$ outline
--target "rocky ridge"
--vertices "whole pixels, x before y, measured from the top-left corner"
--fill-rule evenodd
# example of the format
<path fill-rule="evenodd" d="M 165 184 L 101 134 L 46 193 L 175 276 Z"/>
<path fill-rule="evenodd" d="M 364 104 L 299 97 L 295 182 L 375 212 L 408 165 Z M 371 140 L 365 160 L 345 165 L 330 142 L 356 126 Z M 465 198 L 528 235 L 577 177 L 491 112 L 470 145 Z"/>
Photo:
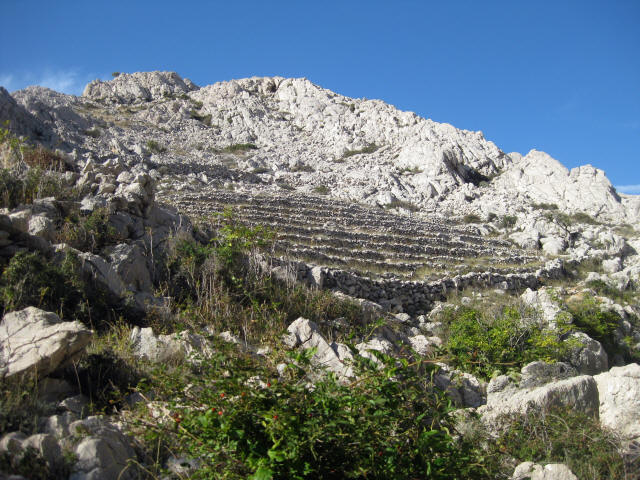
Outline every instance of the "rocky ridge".
<path fill-rule="evenodd" d="M 0 113 L 16 124 L 15 131 L 50 146 L 57 145 L 69 171 L 59 174 L 81 197 L 76 205 L 48 197 L 6 210 L 0 218 L 0 257 L 8 261 L 18 253 L 38 251 L 56 263 L 70 252 L 81 259 L 81 273 L 117 303 L 144 314 L 167 312 L 169 300 L 154 292 L 155 262 L 169 238 L 181 232 L 198 237 L 185 213 L 201 219 L 235 204 L 239 220 L 250 226 L 266 223 L 280 231 L 275 252 L 258 260 L 264 272 L 283 282 L 301 282 L 359 304 L 364 316 L 383 317 L 387 325 L 349 350 L 348 345 L 325 338 L 315 323 L 302 317 L 290 324 L 284 343 L 291 349 L 316 348 L 312 363 L 349 381 L 354 355 L 371 357 L 371 350 L 399 356 L 407 349 L 427 358 L 443 346 L 441 312 L 452 306 L 443 303 L 461 292 L 515 294 L 541 316 L 540 322 L 554 331 L 569 317 L 560 298 L 582 296 L 586 283 L 565 290 L 540 286 L 562 279 L 586 262 L 599 261 L 603 268 L 586 279 L 626 290 L 635 288 L 639 279 L 638 198 L 617 194 L 602 172 L 589 166 L 569 171 L 544 153 L 506 154 L 478 133 L 463 131 L 400 111 L 379 101 L 349 99 L 320 88 L 303 79 L 244 79 L 200 88 L 172 73 L 154 72 L 119 76 L 112 81 L 90 83 L 80 98 L 33 86 L 10 96 L 0 89 Z M 565 363 L 534 362 L 522 367 L 515 380 L 503 374 L 488 382 L 442 362 L 433 380 L 458 406 L 476 410 L 491 429 L 498 427 L 501 416 L 534 408 L 546 411 L 558 406 L 578 408 L 600 418 L 603 425 L 619 433 L 631 450 L 640 439 L 637 431 L 638 365 L 606 352 L 601 343 L 582 332 L 560 337 L 572 350 Z M 0 451 L 16 453 L 32 446 L 53 465 L 63 448 L 77 455 L 72 478 L 123 478 L 136 475 L 127 460 L 138 456 L 120 416 L 86 417 L 82 407 L 87 401 L 71 389 L 56 400 L 56 409 L 31 436 L 12 431 L 0 440 Z M 84 351 L 93 333 L 76 322 L 62 322 L 55 314 L 32 308 L 6 314 L 0 326 L 0 372 L 7 378 L 34 369 L 45 376 L 58 371 Z M 136 326 L 129 339 L 135 356 L 151 362 L 183 360 L 196 363 L 211 356 L 214 335 L 260 357 L 270 350 L 249 345 L 228 332 L 181 332 L 164 336 Z M 98 251 L 82 251 L 56 242 L 56 231 L 74 207 L 85 215 L 105 209 L 115 240 Z M 616 346 L 640 349 L 639 306 L 600 298 L 603 311 L 615 312 L 619 319 L 614 334 Z M 528 464 L 517 467 L 513 478 L 574 478 L 565 466 Z M 479 217 L 467 225 L 450 223 L 443 218 L 451 212 L 502 217 L 517 214 L 516 222 L 484 222 Z M 569 222 L 566 215 L 588 213 Z M 156 197 L 175 206 L 158 204 Z M 468 268 L 478 256 L 485 259 Z"/>

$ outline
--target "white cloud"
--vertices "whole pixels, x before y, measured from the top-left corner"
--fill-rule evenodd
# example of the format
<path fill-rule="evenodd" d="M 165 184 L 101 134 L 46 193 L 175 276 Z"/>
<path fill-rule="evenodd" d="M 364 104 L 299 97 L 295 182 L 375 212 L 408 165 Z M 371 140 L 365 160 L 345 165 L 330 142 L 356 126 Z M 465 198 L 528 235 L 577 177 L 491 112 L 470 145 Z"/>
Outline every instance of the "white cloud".
<path fill-rule="evenodd" d="M 8 91 L 13 91 L 33 85 L 37 85 L 49 88 L 64 93 L 69 94 L 80 95 L 87 83 L 97 77 L 93 74 L 80 73 L 77 69 L 61 70 L 55 70 L 49 69 L 39 72 L 9 73 L 4 73 L 0 72 L 0 85 L 5 87 Z"/>
<path fill-rule="evenodd" d="M 14 88 L 12 87 L 14 80 L 14 76 L 10 74 L 5 74 L 7 75 L 0 75 L 0 86 L 2 86 L 9 91 L 10 91 Z"/>
<path fill-rule="evenodd" d="M 640 184 L 638 185 L 625 185 L 615 186 L 616 190 L 622 193 L 631 194 L 640 194 Z"/>
<path fill-rule="evenodd" d="M 78 75 L 76 71 L 55 71 L 51 72 L 45 72 L 35 84 L 61 92 L 71 94 L 80 94 L 84 86 L 85 82 L 78 79 Z"/>

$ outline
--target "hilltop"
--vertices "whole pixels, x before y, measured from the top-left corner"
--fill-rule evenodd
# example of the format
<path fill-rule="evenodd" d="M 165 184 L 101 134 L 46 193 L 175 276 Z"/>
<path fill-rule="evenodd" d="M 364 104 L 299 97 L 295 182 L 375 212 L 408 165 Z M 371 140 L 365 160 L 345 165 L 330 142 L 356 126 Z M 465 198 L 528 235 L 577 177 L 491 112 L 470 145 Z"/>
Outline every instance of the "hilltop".
<path fill-rule="evenodd" d="M 117 74 L 111 81 L 91 81 L 79 97 L 36 86 L 10 93 L 0 87 L 0 156 L 3 166 L 0 177 L 0 294 L 4 315 L 0 328 L 0 373 L 3 383 L 0 472 L 43 478 L 249 478 L 501 478 L 636 478 L 639 470 L 637 453 L 640 380 L 640 253 L 640 196 L 618 194 L 602 171 L 589 165 L 569 170 L 544 152 L 506 153 L 480 133 L 462 130 L 399 110 L 381 101 L 343 97 L 303 79 L 249 78 L 200 87 L 172 72 Z"/>

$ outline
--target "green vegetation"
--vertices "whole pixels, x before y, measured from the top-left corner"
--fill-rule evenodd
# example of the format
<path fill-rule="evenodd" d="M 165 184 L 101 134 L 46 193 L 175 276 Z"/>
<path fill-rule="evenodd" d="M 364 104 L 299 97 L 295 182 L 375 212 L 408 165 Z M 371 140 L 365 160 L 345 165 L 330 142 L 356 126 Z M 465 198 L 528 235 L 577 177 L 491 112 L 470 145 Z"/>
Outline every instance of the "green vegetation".
<path fill-rule="evenodd" d="M 344 153 L 342 158 L 344 159 L 355 155 L 362 154 L 367 154 L 372 153 L 378 150 L 381 147 L 373 143 L 369 143 L 369 144 L 361 149 L 349 150 L 348 150 Z"/>
<path fill-rule="evenodd" d="M 572 409 L 562 409 L 544 413 L 535 411 L 523 416 L 514 416 L 509 419 L 510 426 L 491 444 L 489 457 L 503 455 L 513 456 L 518 462 L 531 461 L 542 464 L 553 463 L 565 463 L 579 479 L 605 480 L 610 479 L 633 479 L 640 473 L 638 466 L 626 465 L 619 451 L 621 447 L 620 442 L 612 433 L 600 426 L 598 419 Z"/>
<path fill-rule="evenodd" d="M 5 472 L 11 472 L 12 474 L 24 476 L 32 480 L 67 479 L 72 472 L 73 462 L 71 458 L 65 457 L 60 458 L 58 465 L 50 466 L 34 447 L 30 447 L 21 452 L 19 455 L 13 455 L 7 451 L 0 453 L 0 471 Z"/>
<path fill-rule="evenodd" d="M 270 171 L 270 169 L 266 167 L 257 167 L 252 170 L 253 175 L 254 174 L 262 174 L 269 173 Z"/>
<path fill-rule="evenodd" d="M 558 205 L 554 203 L 547 203 L 541 202 L 543 203 L 532 203 L 532 207 L 535 209 L 542 210 L 558 210 Z"/>
<path fill-rule="evenodd" d="M 154 140 L 149 140 L 146 145 L 148 150 L 154 153 L 163 153 L 167 151 L 166 147 L 162 145 Z"/>
<path fill-rule="evenodd" d="M 97 128 L 95 127 L 91 129 L 85 131 L 85 135 L 86 135 L 93 138 L 99 138 L 101 134 L 100 130 Z"/>
<path fill-rule="evenodd" d="M 291 173 L 292 172 L 315 172 L 314 168 L 309 165 L 300 163 L 299 163 L 290 168 Z"/>
<path fill-rule="evenodd" d="M 197 120 L 201 122 L 205 125 L 207 126 L 211 126 L 212 115 L 210 114 L 201 114 L 195 110 L 191 110 L 189 114 L 190 118 Z"/>
<path fill-rule="evenodd" d="M 67 244 L 82 251 L 89 251 L 93 253 L 99 253 L 106 245 L 117 243 L 120 238 L 114 227 L 109 222 L 109 211 L 105 208 L 97 208 L 88 215 L 83 215 L 77 211 L 72 212 L 65 220 L 58 232 L 58 242 Z"/>
<path fill-rule="evenodd" d="M 330 189 L 325 185 L 321 185 L 314 187 L 313 192 L 322 195 L 326 195 L 330 193 Z"/>
<path fill-rule="evenodd" d="M 583 212 L 577 212 L 573 214 L 568 214 L 563 212 L 557 211 L 550 211 L 545 214 L 545 218 L 550 221 L 553 221 L 565 227 L 566 228 L 576 224 L 584 224 L 597 225 L 601 223 L 589 215 Z"/>
<path fill-rule="evenodd" d="M 233 144 L 225 147 L 222 151 L 226 153 L 242 153 L 258 149 L 256 145 L 252 143 L 242 143 L 240 144 Z"/>
<path fill-rule="evenodd" d="M 615 354 L 621 354 L 627 362 L 636 362 L 640 361 L 640 355 L 636 352 L 631 351 L 629 346 L 620 348 L 615 340 L 615 333 L 621 323 L 620 315 L 616 312 L 607 310 L 603 311 L 600 304 L 596 299 L 589 295 L 584 295 L 580 300 L 574 301 L 568 303 L 569 311 L 573 317 L 573 321 L 577 329 L 584 332 L 592 338 L 599 341 L 611 358 Z M 637 318 L 633 320 L 637 323 Z"/>
<path fill-rule="evenodd" d="M 34 147 L 27 145 L 15 136 L 7 129 L 0 128 L 0 158 L 4 168 L 0 168 L 0 207 L 12 209 L 21 204 L 30 204 L 37 199 L 51 196 L 65 200 L 75 197 L 75 192 L 65 184 L 58 173 L 64 171 L 66 166 L 62 156 L 41 146 Z"/>
<path fill-rule="evenodd" d="M 362 358 L 354 367 L 359 373 L 359 381 L 344 385 L 330 375 L 316 381 L 312 390 L 307 387 L 311 351 L 290 354 L 282 378 L 274 369 L 248 355 L 220 352 L 202 367 L 200 374 L 184 378 L 184 372 L 164 377 L 159 383 L 169 389 L 164 395 L 180 395 L 188 381 L 200 394 L 172 411 L 172 418 L 150 430 L 145 428 L 146 441 L 151 445 L 170 445 L 188 456 L 202 459 L 202 466 L 191 478 L 265 479 L 294 478 L 322 479 L 341 478 L 401 479 L 424 478 L 482 478 L 481 469 L 470 459 L 468 447 L 457 444 L 452 435 L 454 428 L 448 401 L 428 380 L 433 367 L 419 362 L 414 364 L 377 354 L 380 365 Z M 224 375 L 230 369 L 234 375 Z"/>
<path fill-rule="evenodd" d="M 462 218 L 463 223 L 481 223 L 482 221 L 480 217 L 478 215 L 474 214 L 467 214 Z"/>
<path fill-rule="evenodd" d="M 510 305 L 497 312 L 465 307 L 444 311 L 443 320 L 448 329 L 443 349 L 451 363 L 462 370 L 473 373 L 484 378 L 489 378 L 497 371 L 504 373 L 511 370 L 516 371 L 529 362 L 536 360 L 556 361 L 562 359 L 567 352 L 567 345 L 560 341 L 559 333 L 543 327 L 533 317 L 524 321 L 523 312 Z"/>
<path fill-rule="evenodd" d="M 407 167 L 397 169 L 397 173 L 400 175 L 411 174 L 416 174 L 421 173 L 424 171 L 423 170 L 416 166 L 415 166 L 411 168 Z"/>
<path fill-rule="evenodd" d="M 117 72 L 112 72 L 112 74 L 111 74 L 113 78 L 115 78 L 121 75 L 121 72 L 119 72 L 115 71 Z"/>

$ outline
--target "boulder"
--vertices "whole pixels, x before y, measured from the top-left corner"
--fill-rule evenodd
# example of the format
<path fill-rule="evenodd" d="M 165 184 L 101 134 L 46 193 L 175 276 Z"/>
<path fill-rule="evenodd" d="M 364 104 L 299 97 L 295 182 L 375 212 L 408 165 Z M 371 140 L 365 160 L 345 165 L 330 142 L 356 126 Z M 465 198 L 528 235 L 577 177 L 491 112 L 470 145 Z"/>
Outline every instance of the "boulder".
<path fill-rule="evenodd" d="M 110 248 L 107 253 L 111 266 L 129 289 L 135 291 L 152 292 L 153 285 L 147 264 L 146 256 L 143 250 L 137 244 L 127 244 L 123 243 Z"/>
<path fill-rule="evenodd" d="M 528 288 L 520 297 L 523 303 L 540 311 L 545 322 L 550 326 L 555 326 L 555 320 L 557 315 L 562 311 L 554 300 L 554 290 L 544 287 L 536 291 L 532 290 Z"/>
<path fill-rule="evenodd" d="M 90 341 L 93 333 L 79 322 L 64 322 L 54 313 L 44 311 L 34 307 L 29 307 L 23 310 L 9 313 L 4 316 L 0 325 L 0 376 L 10 377 L 14 375 L 35 372 L 40 376 L 45 376 L 81 355 Z"/>
<path fill-rule="evenodd" d="M 608 357 L 606 352 L 602 346 L 598 341 L 591 338 L 586 334 L 582 332 L 575 332 L 570 334 L 566 341 L 577 345 L 572 347 L 569 356 L 569 362 L 580 374 L 595 375 L 608 370 Z"/>
<path fill-rule="evenodd" d="M 610 428 L 623 438 L 627 440 L 640 440 L 640 365 L 635 363 L 620 367 L 613 367 L 610 371 L 594 376 L 598 388 L 600 420 L 603 426 Z"/>
<path fill-rule="evenodd" d="M 477 409 L 486 425 L 494 428 L 500 428 L 499 420 L 502 416 L 516 414 L 525 414 L 533 410 L 547 411 L 556 407 L 572 408 L 591 415 L 598 416 L 598 388 L 593 377 L 584 375 L 551 382 L 541 386 L 530 388 L 517 388 L 513 385 L 507 384 L 506 388 L 500 389 L 490 388 L 487 397 L 487 404 Z"/>
<path fill-rule="evenodd" d="M 69 427 L 70 434 L 81 439 L 73 448 L 76 460 L 70 480 L 131 480 L 138 477 L 137 469 L 129 462 L 136 459 L 136 455 L 131 443 L 118 424 L 112 423 L 108 418 L 95 416 L 73 422 Z"/>
<path fill-rule="evenodd" d="M 317 326 L 314 322 L 300 317 L 289 325 L 287 332 L 283 342 L 290 348 L 309 349 L 315 347 L 316 351 L 311 360 L 313 365 L 320 367 L 333 372 L 340 378 L 345 379 L 354 375 L 351 366 L 343 362 L 353 360 L 350 351 L 347 347 L 335 343 L 329 344 L 320 333 Z"/>
<path fill-rule="evenodd" d="M 213 351 L 208 341 L 202 336 L 185 330 L 179 333 L 167 335 L 155 335 L 151 327 L 145 328 L 136 327 L 131 332 L 130 339 L 134 354 L 139 357 L 158 363 L 174 360 L 185 359 L 190 361 L 197 362 L 205 358 L 210 358 L 213 353 Z"/>
<path fill-rule="evenodd" d="M 530 462 L 523 462 L 517 466 L 511 478 L 513 480 L 579 480 L 565 464 L 553 464 L 541 465 Z"/>

